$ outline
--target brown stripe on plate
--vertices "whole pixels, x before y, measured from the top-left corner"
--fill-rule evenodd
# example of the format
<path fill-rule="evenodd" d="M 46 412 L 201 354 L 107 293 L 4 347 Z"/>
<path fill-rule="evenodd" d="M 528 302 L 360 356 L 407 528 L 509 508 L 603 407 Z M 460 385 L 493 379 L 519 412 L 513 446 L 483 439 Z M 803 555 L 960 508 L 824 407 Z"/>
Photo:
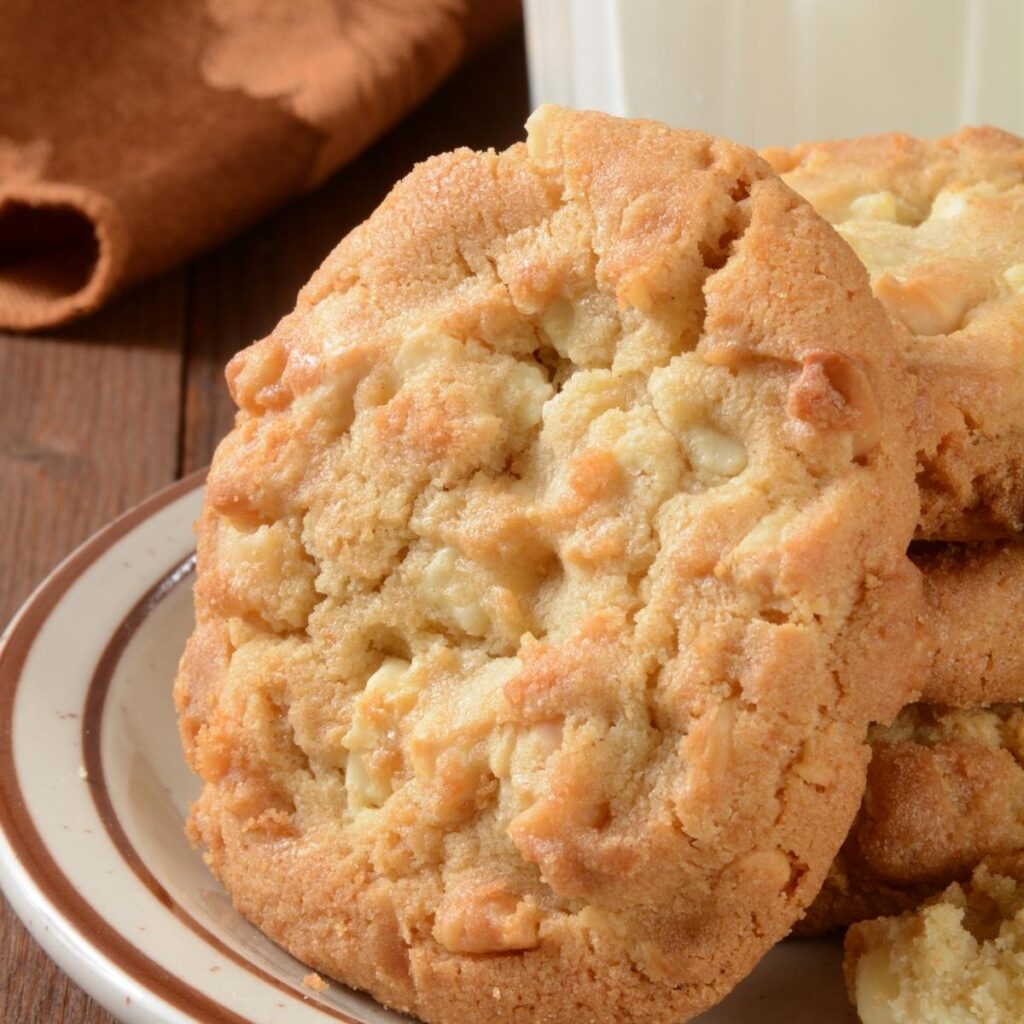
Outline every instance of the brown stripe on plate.
<path fill-rule="evenodd" d="M 173 484 L 117 518 L 69 556 L 34 592 L 0 639 L 0 824 L 17 860 L 39 890 L 96 950 L 155 996 L 204 1024 L 252 1024 L 199 992 L 149 958 L 125 939 L 82 897 L 57 865 L 34 825 L 18 781 L 13 752 L 13 708 L 24 664 L 38 633 L 65 592 L 105 552 L 141 522 L 202 484 L 206 471 L 202 469 Z"/>
<path fill-rule="evenodd" d="M 170 569 L 129 611 L 113 633 L 97 663 L 86 697 L 82 719 L 82 737 L 83 759 L 96 809 L 112 842 L 131 871 L 160 903 L 207 944 L 257 978 L 289 996 L 314 1005 L 325 1014 L 347 1024 L 360 1024 L 356 1019 L 262 969 L 211 933 L 171 896 L 150 871 L 126 834 L 109 797 L 101 751 L 102 722 L 107 697 L 114 673 L 131 639 L 160 602 L 188 577 L 195 564 L 195 556 L 191 555 Z"/>

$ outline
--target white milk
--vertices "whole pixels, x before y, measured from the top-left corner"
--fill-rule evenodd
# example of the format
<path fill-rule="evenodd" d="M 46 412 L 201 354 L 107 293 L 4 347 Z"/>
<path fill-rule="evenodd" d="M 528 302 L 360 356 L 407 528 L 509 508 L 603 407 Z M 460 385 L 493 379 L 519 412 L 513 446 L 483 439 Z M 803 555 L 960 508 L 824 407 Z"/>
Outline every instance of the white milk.
<path fill-rule="evenodd" d="M 943 135 L 967 124 L 991 123 L 1024 135 L 1024 0 L 525 0 L 532 100 L 656 118 L 677 126 L 707 130 L 755 146 L 900 130 L 923 136 Z"/>

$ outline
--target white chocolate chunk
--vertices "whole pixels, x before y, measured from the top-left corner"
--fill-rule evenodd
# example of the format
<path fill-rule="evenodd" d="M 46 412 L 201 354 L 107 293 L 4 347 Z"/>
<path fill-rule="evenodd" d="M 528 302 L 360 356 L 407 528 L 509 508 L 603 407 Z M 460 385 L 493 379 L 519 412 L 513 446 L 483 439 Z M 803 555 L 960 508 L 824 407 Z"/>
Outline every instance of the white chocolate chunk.
<path fill-rule="evenodd" d="M 572 303 L 567 298 L 557 298 L 547 309 L 541 318 L 541 325 L 548 339 L 558 354 L 564 358 L 568 358 L 569 349 L 575 317 L 575 311 Z"/>
<path fill-rule="evenodd" d="M 891 191 L 881 191 L 858 197 L 851 202 L 849 212 L 851 218 L 873 220 L 898 221 L 897 199 Z"/>
<path fill-rule="evenodd" d="M 402 342 L 395 356 L 394 365 L 403 379 L 410 377 L 426 368 L 432 363 L 445 362 L 459 359 L 462 346 L 457 339 L 447 334 L 423 327 L 413 332 Z"/>
<path fill-rule="evenodd" d="M 899 979 L 891 969 L 888 953 L 884 947 L 879 946 L 861 957 L 857 963 L 854 991 L 858 1014 L 863 1024 L 896 1024 L 891 1004 L 899 997 Z"/>
<path fill-rule="evenodd" d="M 380 808 L 392 792 L 391 777 L 384 771 L 371 769 L 368 756 L 386 740 L 388 734 L 416 703 L 422 684 L 410 671 L 410 663 L 402 659 L 388 657 L 370 677 L 357 703 L 352 724 L 340 743 L 350 752 L 346 763 L 345 780 L 349 810 L 354 813 L 369 808 Z"/>
<path fill-rule="evenodd" d="M 745 446 L 739 441 L 713 428 L 702 425 L 693 425 L 686 432 L 691 460 L 698 470 L 719 476 L 732 477 L 737 475 L 747 467 L 747 452 Z"/>
<path fill-rule="evenodd" d="M 930 218 L 935 219 L 954 219 L 962 215 L 966 207 L 967 196 L 963 190 L 942 190 L 936 196 L 931 209 Z"/>
<path fill-rule="evenodd" d="M 990 197 L 998 195 L 1000 191 L 1000 187 L 991 182 L 977 182 L 970 185 L 964 185 L 942 190 L 937 194 L 932 204 L 929 219 L 936 220 L 950 220 L 958 218 L 964 214 L 969 200 L 975 197 Z"/>
<path fill-rule="evenodd" d="M 512 368 L 508 378 L 512 393 L 512 406 L 521 426 L 528 429 L 541 422 L 543 406 L 554 394 L 554 388 L 547 380 L 540 367 L 517 362 Z"/>
<path fill-rule="evenodd" d="M 429 601 L 440 611 L 455 622 L 463 630 L 471 636 L 484 636 L 490 627 L 490 618 L 480 603 L 487 587 L 476 580 L 460 566 L 458 553 L 449 546 L 439 550 L 427 565 L 422 578 L 422 590 Z"/>
<path fill-rule="evenodd" d="M 1024 263 L 1018 263 L 1009 267 L 1003 272 L 1003 276 L 1012 289 L 1020 292 L 1024 291 Z"/>

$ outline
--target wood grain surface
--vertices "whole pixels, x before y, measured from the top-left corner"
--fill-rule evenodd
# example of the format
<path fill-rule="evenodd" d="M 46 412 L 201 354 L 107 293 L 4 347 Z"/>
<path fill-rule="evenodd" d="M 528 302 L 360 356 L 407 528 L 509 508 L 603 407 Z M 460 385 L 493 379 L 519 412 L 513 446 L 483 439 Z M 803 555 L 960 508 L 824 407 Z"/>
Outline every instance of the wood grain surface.
<path fill-rule="evenodd" d="M 230 428 L 233 412 L 223 381 L 223 364 L 240 348 L 267 333 L 292 306 L 297 290 L 336 242 L 378 204 L 394 182 L 425 156 L 460 146 L 501 148 L 520 138 L 528 107 L 523 39 L 516 31 L 476 57 L 406 120 L 325 185 L 219 249 L 124 296 L 90 319 L 54 334 L 25 337 L 0 335 L 0 624 L 5 623 L 51 567 L 109 519 L 180 476 L 207 463 L 219 438 Z M 114 1019 L 79 989 L 37 948 L 4 902 L 0 901 L 0 1021 L 4 1024 L 112 1024 Z"/>

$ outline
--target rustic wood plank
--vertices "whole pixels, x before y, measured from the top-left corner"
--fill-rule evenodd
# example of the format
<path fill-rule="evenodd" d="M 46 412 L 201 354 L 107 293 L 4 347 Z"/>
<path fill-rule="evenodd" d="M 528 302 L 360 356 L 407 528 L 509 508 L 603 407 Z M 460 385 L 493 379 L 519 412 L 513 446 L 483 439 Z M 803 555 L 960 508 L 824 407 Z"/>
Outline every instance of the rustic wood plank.
<path fill-rule="evenodd" d="M 199 259 L 193 266 L 181 471 L 188 472 L 209 462 L 217 442 L 230 428 L 234 411 L 222 379 L 224 365 L 237 350 L 268 333 L 279 319 L 293 308 L 296 293 L 335 244 L 377 206 L 396 181 L 427 156 L 460 146 L 502 148 L 521 138 L 529 107 L 524 43 L 521 28 L 507 34 L 467 64 L 413 114 L 320 189 L 293 204 L 224 247 Z"/>
<path fill-rule="evenodd" d="M 98 314 L 58 334 L 32 337 L 0 335 L 0 548 L 0 622 L 5 621 L 47 571 L 70 550 L 110 519 L 175 478 L 185 301 L 185 277 L 179 271 L 128 294 Z"/>
<path fill-rule="evenodd" d="M 178 271 L 125 296 L 100 313 L 58 334 L 30 337 L 0 335 L 0 585 L 0 623 L 4 623 L 56 562 L 111 518 L 174 479 L 176 468 L 186 294 L 184 273 Z M 77 988 L 29 937 L 6 904 L 0 900 L 0 1021 L 16 1024 L 112 1024 L 114 1019 Z"/>

